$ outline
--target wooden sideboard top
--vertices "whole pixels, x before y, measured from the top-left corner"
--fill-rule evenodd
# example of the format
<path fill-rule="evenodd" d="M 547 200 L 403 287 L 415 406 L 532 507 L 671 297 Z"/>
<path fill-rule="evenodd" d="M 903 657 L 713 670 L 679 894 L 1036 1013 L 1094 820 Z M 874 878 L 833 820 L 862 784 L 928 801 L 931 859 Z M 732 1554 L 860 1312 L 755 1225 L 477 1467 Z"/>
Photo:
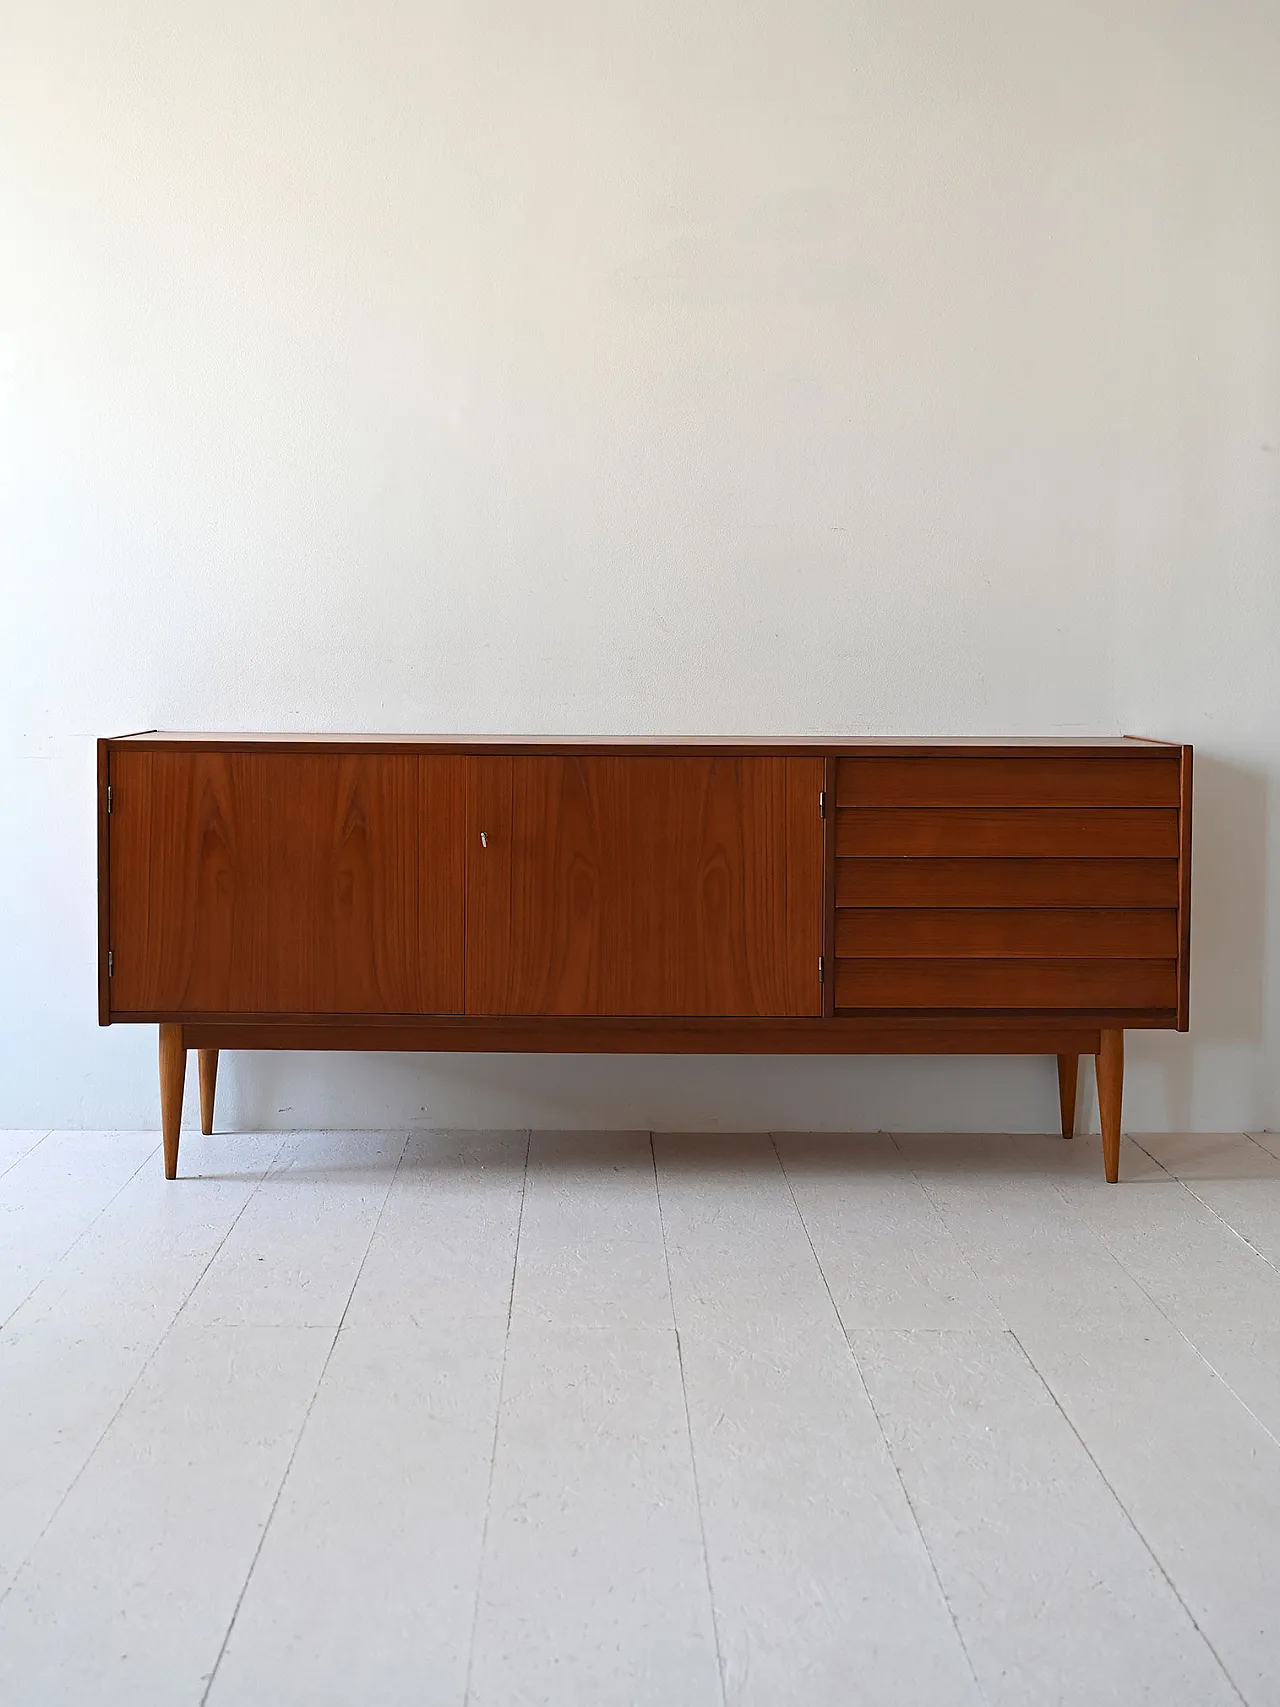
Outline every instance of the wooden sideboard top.
<path fill-rule="evenodd" d="M 923 754 L 939 750 L 954 754 L 995 754 L 1007 750 L 1063 756 L 1123 752 L 1135 757 L 1169 755 L 1179 744 L 1147 737 L 1121 736 L 1016 737 L 778 736 L 621 736 L 462 734 L 251 732 L 192 732 L 148 730 L 112 738 L 112 744 L 226 751 L 253 749 L 372 752 L 412 749 L 461 754 L 494 752 L 576 754 L 638 753 L 658 756 L 678 754 L 781 756 L 874 752 L 888 756 Z"/>

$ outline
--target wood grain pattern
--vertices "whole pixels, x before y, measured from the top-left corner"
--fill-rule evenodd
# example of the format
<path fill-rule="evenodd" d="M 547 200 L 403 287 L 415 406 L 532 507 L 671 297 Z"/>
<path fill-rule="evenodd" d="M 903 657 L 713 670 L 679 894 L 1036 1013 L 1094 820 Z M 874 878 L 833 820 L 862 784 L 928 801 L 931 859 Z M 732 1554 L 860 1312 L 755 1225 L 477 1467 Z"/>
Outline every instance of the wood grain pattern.
<path fill-rule="evenodd" d="M 908 859 L 840 859 L 836 861 L 836 907 L 923 907 L 1177 908 L 1179 899 L 1178 861 L 1170 859 L 979 859 L 914 858 Z"/>
<path fill-rule="evenodd" d="M 188 1047 L 230 1049 L 344 1050 L 612 1054 L 663 1053 L 711 1055 L 972 1054 L 1095 1054 L 1099 1045 L 1099 1022 L 1055 1014 L 1012 1018 L 976 1013 L 951 1015 L 942 1020 L 910 1015 L 757 1020 L 630 1018 L 487 1017 L 445 1018 L 411 1024 L 335 1021 L 250 1023 L 220 1020 L 185 1022 L 180 1027 Z M 1123 1017 L 1123 1024 L 1168 1026 L 1167 1012 Z"/>
<path fill-rule="evenodd" d="M 837 761 L 829 757 L 824 762 L 823 783 L 824 797 L 823 830 L 823 926 L 822 949 L 824 970 L 822 994 L 822 1013 L 828 1020 L 835 1014 L 834 972 L 835 966 L 835 926 L 836 916 L 835 893 L 837 862 L 835 856 L 835 794 Z"/>
<path fill-rule="evenodd" d="M 870 740 L 539 739 L 518 737 L 172 735 L 154 732 L 98 745 L 100 1020 L 159 1020 L 165 1173 L 175 1175 L 186 1047 L 200 1050 L 202 1126 L 210 1130 L 221 1047 L 792 1054 L 1049 1053 L 1057 1056 L 1063 1132 L 1073 1129 L 1078 1055 L 1097 1055 L 1108 1179 L 1117 1175 L 1124 1028 L 1187 1027 L 1189 974 L 1191 749 L 1133 738 Z"/>
<path fill-rule="evenodd" d="M 1083 1011 L 1141 1009 L 1175 1011 L 1177 988 L 1175 960 L 967 959 L 902 959 L 838 959 L 835 998 L 838 1010 L 928 1009 L 936 1011 L 955 1009 L 1066 1009 Z"/>
<path fill-rule="evenodd" d="M 824 769 L 821 759 L 513 756 L 471 759 L 467 805 L 467 1014 L 821 1015 L 822 995 L 818 972 L 823 926 L 823 826 L 818 807 Z"/>
<path fill-rule="evenodd" d="M 843 909 L 837 912 L 836 952 L 839 957 L 890 956 L 961 957 L 1174 958 L 1178 950 L 1178 915 L 1175 909 L 887 909 Z"/>
<path fill-rule="evenodd" d="M 1068 808 L 902 809 L 893 808 L 837 809 L 837 854 L 842 857 L 1140 857 L 1177 859 L 1179 848 L 1179 813 L 1173 809 L 1073 809 Z"/>
<path fill-rule="evenodd" d="M 1183 746 L 1180 756 L 1180 837 L 1178 868 L 1180 935 L 1179 948 L 1177 1029 L 1184 1032 L 1189 1029 L 1191 926 L 1193 752 L 1191 746 Z"/>
<path fill-rule="evenodd" d="M 1059 1088 L 1061 1131 L 1064 1139 L 1072 1139 L 1075 1134 L 1076 1113 L 1079 1072 L 1079 1054 L 1075 1052 L 1057 1053 L 1057 1072 Z"/>
<path fill-rule="evenodd" d="M 947 736 L 906 739 L 900 737 L 815 735 L 783 737 L 765 736 L 531 736 L 527 734 L 334 733 L 190 731 L 147 730 L 115 738 L 116 744 L 156 749 L 373 753 L 416 751 L 441 754 L 541 753 L 567 756 L 634 755 L 801 756 L 870 752 L 907 756 L 937 752 L 952 755 L 998 756 L 1002 754 L 1044 755 L 1055 758 L 1113 753 L 1140 760 L 1179 751 L 1176 744 L 1145 737 L 1127 736 L 1013 737 Z"/>
<path fill-rule="evenodd" d="M 214 1128 L 218 1052 L 217 1048 L 202 1048 L 197 1051 L 199 1092 L 202 1135 L 212 1135 Z"/>
<path fill-rule="evenodd" d="M 98 1010 L 99 1024 L 105 1026 L 111 1022 L 111 995 L 109 971 L 110 929 L 110 875 L 109 855 L 110 843 L 108 810 L 111 742 L 99 738 L 96 749 L 97 793 L 97 871 L 98 893 Z"/>
<path fill-rule="evenodd" d="M 460 1011 L 462 999 L 463 853 L 459 829 L 464 814 L 466 760 L 448 757 L 166 752 L 123 748 L 112 754 L 113 802 L 110 873 L 114 1010 L 140 1015 L 179 1012 L 431 1013 Z"/>
<path fill-rule="evenodd" d="M 158 1031 L 159 1068 L 163 1163 L 165 1179 L 172 1180 L 176 1178 L 185 1085 L 187 1052 L 181 1026 L 174 1024 L 161 1024 Z"/>
<path fill-rule="evenodd" d="M 862 755 L 838 762 L 837 802 L 844 807 L 894 806 L 899 807 L 1177 807 L 1179 803 L 1179 759 L 1177 753 L 1138 748 L 1135 755 L 1082 757 L 1048 755 L 975 757 L 931 754 L 903 757 Z"/>
<path fill-rule="evenodd" d="M 1124 1030 L 1108 1028 L 1102 1030 L 1095 1064 L 1104 1162 L 1105 1179 L 1110 1183 L 1118 1183 L 1121 1132 L 1124 1061 Z"/>

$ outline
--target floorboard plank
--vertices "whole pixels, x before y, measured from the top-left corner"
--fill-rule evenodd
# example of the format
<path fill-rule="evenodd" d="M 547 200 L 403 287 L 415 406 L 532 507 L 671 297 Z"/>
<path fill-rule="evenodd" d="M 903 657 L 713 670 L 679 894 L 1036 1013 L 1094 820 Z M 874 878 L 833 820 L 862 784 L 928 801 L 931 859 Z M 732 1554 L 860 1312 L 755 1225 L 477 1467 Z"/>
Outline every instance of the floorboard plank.
<path fill-rule="evenodd" d="M 1262 1156 L 1253 1178 L 1213 1177 L 1215 1171 L 1229 1172 L 1232 1145 L 1201 1147 L 1201 1179 L 1172 1180 L 1172 1187 L 1115 1192 L 1086 1171 L 1059 1183 L 1067 1204 L 1171 1321 L 1194 1341 L 1203 1326 L 1266 1328 L 1280 1322 L 1280 1270 L 1209 1201 L 1215 1198 L 1268 1243 L 1280 1240 L 1280 1163 L 1272 1179 L 1264 1171 L 1270 1160 Z M 1221 1162 L 1212 1161 L 1211 1149 L 1219 1151 Z"/>
<path fill-rule="evenodd" d="M 458 1704 L 463 1703 L 526 1161 L 525 1133 L 433 1133 L 412 1135 L 368 1249 L 337 1341 L 210 1694 L 212 1704 L 273 1702 L 308 1707 L 355 1702 Z"/>
<path fill-rule="evenodd" d="M 1136 1134 L 1134 1140 L 1190 1192 L 1273 1265 L 1280 1266 L 1280 1159 L 1243 1134 Z"/>
<path fill-rule="evenodd" d="M 469 1707 L 509 1707 L 516 1702 L 589 1707 L 719 1707 L 721 1695 L 675 1333 L 672 1327 L 652 1162 L 647 1135 L 535 1135 L 532 1143 L 507 1350 L 471 1669 Z"/>
<path fill-rule="evenodd" d="M 168 1335 L 0 1607 L 0 1700 L 39 1703 L 41 1707 L 137 1707 L 141 1701 L 176 1707 L 199 1704 L 333 1340 L 333 1330 L 321 1328 L 204 1327 L 180 1323 Z"/>
<path fill-rule="evenodd" d="M 1055 1707 L 1232 1707 L 1239 1697 L 1055 1402 L 1011 1334 L 861 1331 L 852 1336 L 857 1357 L 991 1707 L 1053 1702 Z"/>
<path fill-rule="evenodd" d="M 55 1133 L 25 1152 L 0 1179 L 0 1327 L 4 1324 L 138 1171 L 160 1148 L 154 1133 Z"/>
<path fill-rule="evenodd" d="M 1097 1138 L 754 1136 L 419 1132 L 186 1137 L 182 1179 L 162 1181 L 153 1135 L 53 1135 L 21 1154 L 0 1181 L 0 1277 L 21 1280 L 21 1298 L 0 1338 L 0 1701 L 195 1704 L 235 1702 L 432 1701 L 447 1707 L 649 1707 L 810 1707 L 1228 1703 L 1227 1673 L 1251 1707 L 1280 1707 L 1272 1587 L 1280 1569 L 1280 1159 L 1243 1134 L 1125 1140 L 1120 1188 L 1103 1184 Z"/>
<path fill-rule="evenodd" d="M 177 1192 L 156 1168 L 141 1167 L 14 1313 L 0 1339 L 0 1594 L 4 1590 L 63 1499 L 243 1209 L 272 1158 L 273 1147 L 260 1141 L 221 1136 L 202 1141 L 214 1177 L 185 1181 Z"/>
<path fill-rule="evenodd" d="M 440 1322 L 470 1317 L 506 1316 L 510 1305 L 515 1245 L 523 1197 L 528 1138 L 525 1132 L 424 1132 L 411 1135 L 366 1254 L 344 1318 L 345 1326 L 410 1324 L 428 1329 Z"/>
<path fill-rule="evenodd" d="M 776 1134 L 775 1143 L 809 1237 L 845 1328 L 1002 1328 L 1003 1319 L 892 1138 L 886 1134 L 844 1138 L 837 1135 Z"/>
<path fill-rule="evenodd" d="M 1021 1336 L 1027 1352 L 1246 1700 L 1254 1707 L 1280 1705 L 1280 1610 L 1273 1587 L 1280 1574 L 1280 1448 L 1190 1344 L 1172 1327 L 1108 1325 L 1087 1328 L 1040 1326 Z"/>
<path fill-rule="evenodd" d="M 463 1707 L 506 1324 L 503 1315 L 394 1325 L 368 1321 L 341 1329 L 209 1695 L 210 1706 L 346 1707 L 352 1703 L 377 1703 L 379 1707 Z"/>
<path fill-rule="evenodd" d="M 405 1133 L 296 1133 L 284 1146 L 235 1229 L 195 1289 L 183 1318 L 197 1325 L 324 1326 L 336 1330 L 343 1317 L 407 1142 Z"/>
<path fill-rule="evenodd" d="M 1116 1191 L 1102 1182 L 1098 1140 L 995 1136 L 909 1135 L 897 1140 L 924 1188 L 1007 1323 L 1016 1330 L 1037 1323 L 1058 1324 L 1164 1322 L 1160 1312 L 1095 1231 L 1068 1205 L 1059 1186 L 1095 1169 L 1103 1191 Z M 1121 1151 L 1126 1194 L 1146 1199 L 1157 1191 L 1174 1198 L 1181 1190 L 1167 1174 L 1130 1144 Z M 1143 1163 L 1153 1184 L 1143 1184 Z"/>
<path fill-rule="evenodd" d="M 681 1136 L 656 1142 L 663 1213 L 728 1703 L 736 1707 L 766 1707 L 796 1699 L 799 1675 L 806 1707 L 956 1707 L 981 1700 L 969 1665 L 772 1145 L 760 1138 L 698 1140 Z"/>
<path fill-rule="evenodd" d="M 50 1134 L 45 1130 L 0 1129 L 0 1178 L 9 1171 L 16 1163 L 33 1150 Z"/>

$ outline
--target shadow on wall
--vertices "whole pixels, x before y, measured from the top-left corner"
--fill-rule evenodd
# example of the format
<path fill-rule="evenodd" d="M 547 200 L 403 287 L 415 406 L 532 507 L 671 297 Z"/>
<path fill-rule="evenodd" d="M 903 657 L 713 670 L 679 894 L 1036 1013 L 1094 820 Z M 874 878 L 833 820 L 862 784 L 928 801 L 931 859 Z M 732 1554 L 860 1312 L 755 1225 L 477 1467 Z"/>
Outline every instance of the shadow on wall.
<path fill-rule="evenodd" d="M 1264 1042 L 1266 981 L 1269 782 L 1266 772 L 1234 764 L 1197 751 L 1195 759 L 1190 1034 L 1186 1038 L 1153 1033 L 1133 1050 L 1135 1061 L 1154 1068 L 1165 1092 L 1168 1130 L 1193 1130 L 1196 1057 L 1199 1046 L 1231 1044 L 1254 1053 L 1258 1083 L 1242 1088 L 1242 1101 L 1260 1108 L 1266 1101 Z"/>

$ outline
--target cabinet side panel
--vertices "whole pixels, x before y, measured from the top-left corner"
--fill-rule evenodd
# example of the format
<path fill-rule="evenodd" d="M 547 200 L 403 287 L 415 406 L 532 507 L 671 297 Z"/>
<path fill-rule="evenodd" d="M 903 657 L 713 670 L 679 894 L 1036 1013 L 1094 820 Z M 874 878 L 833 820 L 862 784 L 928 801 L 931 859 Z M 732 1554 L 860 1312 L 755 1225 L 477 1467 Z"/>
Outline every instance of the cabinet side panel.
<path fill-rule="evenodd" d="M 447 756 L 117 750 L 114 756 L 111 882 L 115 1013 L 457 1014 L 462 1000 L 462 835 L 465 759 Z"/>
<path fill-rule="evenodd" d="M 1180 773 L 1180 842 L 1178 867 L 1179 887 L 1179 929 L 1177 1030 L 1189 1030 L 1189 991 L 1191 944 L 1193 748 L 1189 745 L 1182 747 Z"/>
<path fill-rule="evenodd" d="M 98 1001 L 99 1025 L 111 1024 L 111 995 L 109 965 L 111 940 L 110 889 L 110 821 L 108 811 L 108 791 L 110 779 L 110 742 L 99 738 L 96 753 L 97 791 L 97 895 L 98 917 Z"/>

